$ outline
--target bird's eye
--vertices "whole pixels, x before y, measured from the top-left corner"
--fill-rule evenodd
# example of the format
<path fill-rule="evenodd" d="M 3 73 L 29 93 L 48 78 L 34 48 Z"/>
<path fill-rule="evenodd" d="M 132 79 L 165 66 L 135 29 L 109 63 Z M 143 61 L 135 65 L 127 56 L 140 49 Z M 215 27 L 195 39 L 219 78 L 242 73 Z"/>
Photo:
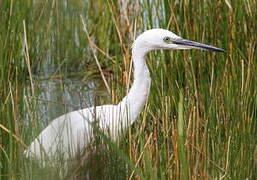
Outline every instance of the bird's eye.
<path fill-rule="evenodd" d="M 163 40 L 165 43 L 170 43 L 171 42 L 171 38 L 167 36 L 168 37 L 164 37 Z"/>

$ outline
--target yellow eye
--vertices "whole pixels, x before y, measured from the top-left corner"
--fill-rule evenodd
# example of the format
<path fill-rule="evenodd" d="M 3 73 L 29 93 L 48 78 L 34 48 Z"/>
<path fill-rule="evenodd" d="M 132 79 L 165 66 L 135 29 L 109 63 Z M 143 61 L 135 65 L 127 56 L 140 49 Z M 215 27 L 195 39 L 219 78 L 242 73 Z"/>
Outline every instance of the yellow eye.
<path fill-rule="evenodd" d="M 171 43 L 171 38 L 167 36 L 168 37 L 164 37 L 163 40 L 165 43 Z"/>

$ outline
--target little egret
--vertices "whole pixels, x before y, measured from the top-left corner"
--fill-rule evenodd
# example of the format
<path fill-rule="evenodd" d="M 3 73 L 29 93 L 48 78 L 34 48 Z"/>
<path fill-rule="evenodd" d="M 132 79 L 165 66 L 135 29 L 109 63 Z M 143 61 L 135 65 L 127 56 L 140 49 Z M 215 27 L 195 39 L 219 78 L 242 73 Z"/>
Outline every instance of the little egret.
<path fill-rule="evenodd" d="M 131 125 L 137 118 L 142 110 L 148 96 L 151 80 L 148 68 L 144 58 L 149 51 L 161 49 L 193 49 L 191 48 L 206 50 L 210 50 L 220 52 L 224 52 L 224 50 L 216 47 L 184 39 L 167 30 L 161 29 L 152 29 L 146 31 L 139 36 L 137 38 L 133 44 L 132 51 L 132 58 L 134 70 L 134 81 L 128 93 L 118 105 L 105 105 L 87 108 L 75 111 L 62 115 L 51 122 L 38 136 L 30 145 L 25 152 L 26 157 L 34 157 L 39 159 L 46 158 L 46 156 L 51 159 L 58 153 L 61 153 L 65 159 L 73 158 L 78 153 L 82 153 L 92 138 L 94 129 L 93 126 L 96 122 L 99 128 L 113 140 L 117 140 L 121 132 Z"/>

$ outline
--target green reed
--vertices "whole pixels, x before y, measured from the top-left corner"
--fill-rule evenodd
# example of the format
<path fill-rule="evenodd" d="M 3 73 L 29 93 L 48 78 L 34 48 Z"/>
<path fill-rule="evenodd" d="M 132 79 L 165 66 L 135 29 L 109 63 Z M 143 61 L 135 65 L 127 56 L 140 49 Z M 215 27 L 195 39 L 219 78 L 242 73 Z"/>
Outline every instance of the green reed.
<path fill-rule="evenodd" d="M 131 1 L 123 12 L 117 0 L 66 1 L 17 1 L 0 1 L 0 53 L 1 57 L 0 70 L 0 179 L 63 179 L 83 179 L 89 171 L 92 178 L 141 179 L 187 179 L 187 172 L 190 179 L 256 179 L 256 154 L 257 98 L 256 23 L 257 19 L 256 0 L 248 1 L 189 1 L 148 0 Z M 43 122 L 38 109 L 40 103 L 51 104 L 48 100 L 58 102 L 61 110 L 59 114 L 67 113 L 68 102 L 63 102 L 64 97 L 41 100 L 37 97 L 44 89 L 38 85 L 42 79 L 58 79 L 60 89 L 64 91 L 65 79 L 77 73 L 84 75 L 86 81 L 95 76 L 101 79 L 100 71 L 96 64 L 93 53 L 97 56 L 103 72 L 112 91 L 96 99 L 96 105 L 119 102 L 132 82 L 130 59 L 130 50 L 134 37 L 145 30 L 154 27 L 166 28 L 185 38 L 217 46 L 228 50 L 225 54 L 197 50 L 152 52 L 146 57 L 152 79 L 151 91 L 146 105 L 138 120 L 123 136 L 119 142 L 113 142 L 99 133 L 99 141 L 93 142 L 91 147 L 92 155 L 89 162 L 75 162 L 71 166 L 67 177 L 59 177 L 62 167 L 55 168 L 41 168 L 38 163 L 24 158 L 22 154 L 23 150 L 56 115 L 45 114 L 49 117 L 49 122 Z M 83 29 L 81 15 L 85 21 L 89 35 L 94 45 L 94 52 L 89 46 L 89 41 Z M 179 113 L 183 106 L 183 137 L 181 141 Z M 183 102 L 178 96 L 183 92 Z M 108 91 L 104 84 L 101 91 Z M 96 148 L 103 150 L 95 153 Z"/>

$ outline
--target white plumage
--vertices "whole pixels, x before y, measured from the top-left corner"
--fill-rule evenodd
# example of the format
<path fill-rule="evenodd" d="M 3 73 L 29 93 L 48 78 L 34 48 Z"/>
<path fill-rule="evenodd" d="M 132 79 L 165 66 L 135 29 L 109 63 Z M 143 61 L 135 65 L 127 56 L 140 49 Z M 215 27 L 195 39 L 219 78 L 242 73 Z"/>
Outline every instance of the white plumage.
<path fill-rule="evenodd" d="M 134 69 L 134 81 L 128 95 L 124 97 L 118 105 L 106 105 L 89 108 L 71 112 L 63 115 L 57 118 L 50 123 L 38 136 L 30 145 L 29 147 L 25 152 L 26 157 L 34 157 L 38 159 L 53 158 L 57 154 L 61 154 L 66 159 L 73 158 L 77 153 L 81 153 L 85 148 L 91 139 L 93 132 L 93 124 L 97 124 L 103 132 L 115 140 L 119 137 L 119 134 L 132 124 L 135 121 L 142 110 L 148 96 L 151 79 L 144 57 L 149 51 L 159 49 L 189 49 L 194 48 L 224 52 L 224 50 L 211 46 L 183 39 L 168 30 L 158 29 L 153 29 L 146 31 L 137 38 L 133 44 L 132 53 L 132 57 Z"/>

